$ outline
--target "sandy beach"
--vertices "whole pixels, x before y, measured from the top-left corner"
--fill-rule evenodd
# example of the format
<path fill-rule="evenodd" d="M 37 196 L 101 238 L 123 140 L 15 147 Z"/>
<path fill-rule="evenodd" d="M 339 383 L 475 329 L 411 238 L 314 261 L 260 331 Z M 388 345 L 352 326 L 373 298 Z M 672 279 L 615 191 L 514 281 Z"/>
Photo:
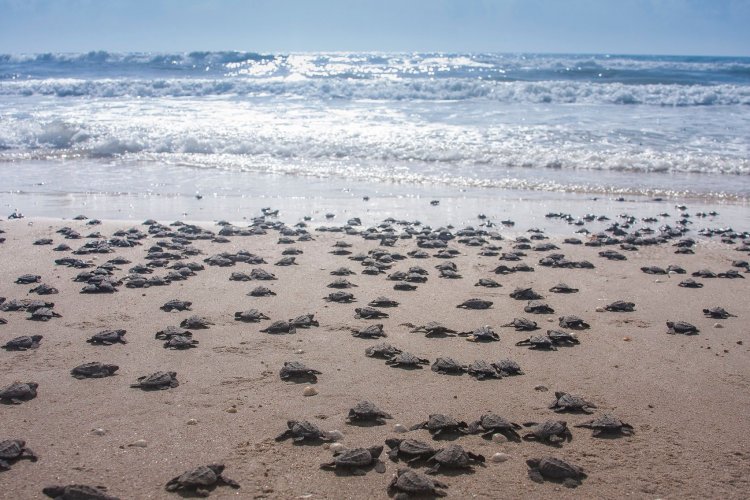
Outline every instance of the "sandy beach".
<path fill-rule="evenodd" d="M 441 471 L 434 477 L 447 484 L 448 498 L 747 498 L 750 464 L 750 330 L 747 326 L 749 279 L 693 278 L 705 285 L 698 290 L 677 285 L 698 270 L 747 272 L 732 262 L 749 258 L 740 237 L 729 243 L 696 234 L 703 228 L 721 228 L 721 218 L 693 218 L 687 237 L 695 239 L 694 254 L 675 254 L 678 236 L 663 244 L 623 250 L 617 245 L 599 247 L 565 244 L 563 235 L 533 242 L 521 260 L 535 271 L 494 274 L 496 266 L 520 264 L 479 255 L 482 247 L 447 241 L 458 252 L 454 259 L 435 258 L 438 249 L 423 249 L 431 256 L 421 260 L 406 255 L 417 248 L 417 238 L 398 238 L 391 247 L 358 235 L 308 229 L 313 240 L 279 244 L 280 232 L 269 227 L 264 235 L 228 236 L 226 243 L 201 238 L 188 242 L 200 255 L 164 248 L 186 262 L 202 263 L 206 268 L 166 286 L 128 288 L 124 280 L 115 293 L 84 294 L 73 278 L 118 256 L 131 262 L 117 265 L 111 277 L 121 281 L 136 264 L 146 264 L 149 247 L 172 240 L 152 236 L 144 224 L 109 220 L 93 227 L 84 220 L 33 218 L 0 221 L 0 298 L 49 300 L 61 317 L 32 322 L 24 311 L 1 311 L 0 344 L 22 335 L 43 335 L 40 347 L 20 352 L 0 350 L 0 388 L 17 381 L 39 383 L 37 397 L 17 405 L 0 405 L 0 439 L 23 439 L 39 460 L 19 460 L 0 475 L 0 499 L 43 498 L 42 487 L 54 484 L 104 485 L 110 494 L 123 499 L 179 498 L 163 489 L 168 480 L 196 466 L 220 462 L 241 488 L 217 487 L 210 498 L 386 498 L 386 487 L 399 466 L 382 453 L 387 472 L 356 476 L 319 469 L 333 454 L 322 443 L 297 445 L 273 440 L 291 419 L 311 421 L 325 431 L 340 430 L 344 448 L 380 446 L 389 437 L 420 439 L 438 448 L 455 443 L 488 459 L 469 473 Z M 465 434 L 454 440 L 433 440 L 426 429 L 395 433 L 397 423 L 408 428 L 439 412 L 470 423 L 489 411 L 516 423 L 566 420 L 574 439 L 558 447 L 532 441 L 497 442 Z M 431 362 L 449 356 L 465 364 L 511 358 L 522 367 L 524 375 L 479 381 L 469 375 L 449 376 L 425 369 L 403 370 L 366 356 L 365 349 L 384 340 Z M 587 476 L 576 489 L 529 480 L 526 459 L 555 456 L 583 468 Z M 558 316 L 578 315 L 591 326 L 576 333 L 580 343 L 548 352 L 515 345 L 519 341 L 558 327 Z M 112 247 L 113 253 L 79 255 L 52 249 L 63 242 L 77 250 L 95 230 L 105 239 L 131 227 L 148 235 L 132 248 Z M 213 322 L 208 329 L 192 330 L 197 349 L 167 350 L 154 333 L 195 314 Z M 337 242 L 351 243 L 351 256 L 379 249 L 407 257 L 377 276 L 361 274 L 362 263 L 331 252 Z M 498 342 L 470 342 L 459 336 L 429 338 L 410 330 L 434 320 L 462 333 L 488 324 L 501 336 Z M 635 428 L 631 437 L 595 438 L 590 430 L 572 426 L 609 412 Z M 383 425 L 350 425 L 345 420 L 351 406 L 366 399 L 394 417 Z M 350 267 L 355 303 L 326 302 L 333 269 Z M 592 415 L 555 412 L 548 408 L 557 390 L 579 395 L 595 405 Z M 149 392 L 129 387 L 137 378 L 158 371 L 176 371 L 179 387 Z M 260 333 L 273 322 L 308 313 L 313 313 L 320 326 L 285 334 Z M 279 371 L 286 361 L 299 361 L 321 372 L 315 384 L 281 381 Z M 430 275 L 412 291 L 394 290 L 388 274 L 421 265 Z M 203 260 L 218 253 L 242 250 L 264 258 L 266 265 L 237 262 L 231 267 L 210 266 Z M 70 375 L 71 368 L 94 360 L 120 367 L 112 377 L 78 380 Z M 509 297 L 516 287 L 532 287 L 555 312 L 551 314 L 526 314 L 527 301 Z M 355 319 L 355 311 L 380 295 L 398 301 L 398 307 L 379 308 L 390 316 L 379 320 Z M 487 241 L 509 252 L 530 227 L 480 227 L 477 219 L 474 228 L 499 233 L 504 239 Z M 592 262 L 594 269 L 542 267 L 538 261 L 552 253 L 563 253 L 568 260 Z M 125 329 L 127 344 L 92 345 L 85 340 L 104 329 Z M 60 293 L 42 296 L 29 292 L 36 284 L 14 283 L 23 274 L 37 275 Z M 275 274 L 277 281 L 230 281 L 231 272 L 249 273 L 256 267 Z M 386 339 L 363 339 L 352 336 L 352 330 L 382 322 Z M 668 335 L 666 321 L 686 321 L 700 329 L 697 335 Z M 680 212 L 671 206 L 653 206 L 672 214 L 651 224 L 638 220 L 628 230 L 677 222 Z M 522 316 L 537 322 L 540 330 L 520 333 L 502 325 Z M 236 322 L 233 313 L 254 308 L 271 318 L 257 323 Z M 651 275 L 640 267 L 680 265 L 688 274 Z M 159 308 L 172 298 L 193 302 L 189 311 L 165 312 Z M 490 309 L 468 310 L 455 307 L 471 297 L 492 301 Z M 435 265 L 454 261 L 461 279 L 441 278 Z M 635 303 L 634 312 L 611 312 L 601 309 L 618 299 Z M 290 246 L 301 250 L 294 266 L 274 266 Z M 81 258 L 95 267 L 79 269 L 54 264 L 63 257 Z M 723 319 L 706 318 L 701 310 L 720 306 L 736 316 Z M 559 233 L 589 241 L 576 226 L 557 221 Z M 585 224 L 595 233 L 619 218 L 614 209 L 606 214 L 612 221 Z M 575 294 L 552 293 L 548 289 L 562 282 L 580 290 Z M 247 293 L 262 284 L 277 295 L 251 298 Z M 474 286 L 480 278 L 492 278 L 503 286 L 494 289 Z M 627 258 L 617 261 L 598 256 L 602 250 L 616 250 Z M 57 229 L 70 226 L 84 238 L 68 240 Z M 299 220 L 286 220 L 282 216 L 266 220 L 292 229 Z M 218 234 L 222 227 L 208 221 L 197 225 Z M 538 243 L 554 243 L 559 250 L 535 251 Z M 344 226 L 347 216 L 338 216 L 323 226 Z M 157 267 L 146 278 L 166 275 L 169 269 Z M 393 223 L 394 234 L 402 235 L 408 226 Z M 319 393 L 308 398 L 302 393 L 309 384 Z M 507 454 L 506 462 L 491 461 L 495 453 Z M 33 245 L 40 238 L 52 238 L 52 245 Z"/>

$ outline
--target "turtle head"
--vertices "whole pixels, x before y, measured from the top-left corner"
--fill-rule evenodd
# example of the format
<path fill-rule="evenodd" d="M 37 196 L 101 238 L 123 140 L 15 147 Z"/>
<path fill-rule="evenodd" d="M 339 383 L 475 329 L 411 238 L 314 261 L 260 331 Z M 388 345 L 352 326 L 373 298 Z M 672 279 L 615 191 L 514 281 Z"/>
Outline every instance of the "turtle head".
<path fill-rule="evenodd" d="M 43 336 L 41 335 L 32 335 L 31 337 L 32 341 L 37 342 L 41 341 L 43 338 Z"/>
<path fill-rule="evenodd" d="M 532 458 L 534 459 L 527 459 L 526 461 L 527 465 L 531 468 L 537 468 L 539 465 L 541 460 L 537 458 Z"/>
<path fill-rule="evenodd" d="M 104 367 L 110 374 L 114 374 L 118 369 L 119 371 L 119 366 L 117 365 L 104 365 Z"/>
<path fill-rule="evenodd" d="M 61 497 L 64 493 L 64 486 L 49 486 L 44 488 L 43 488 L 42 492 L 49 497 L 56 498 Z"/>
<path fill-rule="evenodd" d="M 381 444 L 380 446 L 376 446 L 369 448 L 368 449 L 369 452 L 373 459 L 377 459 L 382 453 L 384 447 Z"/>
<path fill-rule="evenodd" d="M 556 391 L 555 393 L 555 397 L 558 399 L 564 396 L 565 394 L 565 393 L 560 391 Z"/>
<path fill-rule="evenodd" d="M 39 385 L 38 383 L 34 382 L 28 382 L 27 384 L 30 388 L 35 389 L 37 389 Z"/>
<path fill-rule="evenodd" d="M 225 467 L 223 464 L 210 464 L 206 466 L 213 471 L 218 477 L 219 474 L 220 476 L 223 471 Z"/>
<path fill-rule="evenodd" d="M 385 444 L 390 448 L 395 448 L 399 447 L 403 440 L 398 438 L 389 438 L 385 440 Z"/>

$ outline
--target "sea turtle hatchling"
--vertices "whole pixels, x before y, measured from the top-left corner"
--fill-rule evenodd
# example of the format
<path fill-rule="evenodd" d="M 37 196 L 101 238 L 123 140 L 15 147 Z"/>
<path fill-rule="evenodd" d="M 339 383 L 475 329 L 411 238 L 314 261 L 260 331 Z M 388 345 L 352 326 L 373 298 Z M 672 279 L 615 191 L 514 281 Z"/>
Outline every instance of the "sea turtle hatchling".
<path fill-rule="evenodd" d="M 489 309 L 493 304 L 494 302 L 476 298 L 472 298 L 467 300 L 460 304 L 456 306 L 457 308 L 468 309 L 476 309 L 480 310 L 485 309 Z"/>
<path fill-rule="evenodd" d="M 117 365 L 105 364 L 98 362 L 88 362 L 75 367 L 70 372 L 73 377 L 77 379 L 92 378 L 102 378 L 114 375 L 119 368 Z"/>
<path fill-rule="evenodd" d="M 408 369 L 422 369 L 421 365 L 425 365 L 430 363 L 428 359 L 418 357 L 408 352 L 402 352 L 392 356 L 384 363 L 393 367 Z"/>
<path fill-rule="evenodd" d="M 169 326 L 159 331 L 155 335 L 155 339 L 160 340 L 168 340 L 176 336 L 186 337 L 188 338 L 192 337 L 192 332 L 186 329 L 181 328 L 177 326 Z"/>
<path fill-rule="evenodd" d="M 167 312 L 170 312 L 174 310 L 179 311 L 190 310 L 192 302 L 188 301 L 184 301 L 175 299 L 171 299 L 159 308 Z"/>
<path fill-rule="evenodd" d="M 199 340 L 194 340 L 189 337 L 176 335 L 169 338 L 163 345 L 164 349 L 183 350 L 197 347 L 199 343 Z"/>
<path fill-rule="evenodd" d="M 280 369 L 279 374 L 280 378 L 285 381 L 305 382 L 305 381 L 313 383 L 317 381 L 317 375 L 323 374 L 320 371 L 309 368 L 301 362 L 297 361 L 291 361 L 289 362 L 284 362 L 284 366 Z"/>
<path fill-rule="evenodd" d="M 714 307 L 707 309 L 703 309 L 703 312 L 706 317 L 717 319 L 726 319 L 730 317 L 737 317 L 737 316 L 728 312 L 722 307 Z"/>
<path fill-rule="evenodd" d="M 10 351 L 24 351 L 30 349 L 35 349 L 39 347 L 39 344 L 44 337 L 41 335 L 33 335 L 31 336 L 20 336 L 12 339 L 2 346 L 3 349 Z"/>
<path fill-rule="evenodd" d="M 320 322 L 314 319 L 314 313 L 306 313 L 289 320 L 289 323 L 293 324 L 297 328 L 305 328 L 318 327 Z"/>
<path fill-rule="evenodd" d="M 28 319 L 36 321 L 47 321 L 53 318 L 57 318 L 62 317 L 60 314 L 47 307 L 40 307 L 30 312 Z"/>
<path fill-rule="evenodd" d="M 514 441 L 520 441 L 521 437 L 517 431 L 521 429 L 521 426 L 493 413 L 483 414 L 477 421 L 470 423 L 467 431 L 472 434 L 481 433 L 483 438 L 487 439 L 491 439 L 494 434 L 500 433 L 509 440 Z"/>
<path fill-rule="evenodd" d="M 324 463 L 320 465 L 320 469 L 337 470 L 344 470 L 349 472 L 354 475 L 365 475 L 367 469 L 374 468 L 376 472 L 381 473 L 385 472 L 385 465 L 379 458 L 383 450 L 383 445 L 367 448 L 357 448 L 341 451 L 334 452 L 334 459 L 330 462 Z"/>
<path fill-rule="evenodd" d="M 46 295 L 57 294 L 59 293 L 58 289 L 49 285 L 43 284 L 38 285 L 38 286 L 31 289 L 30 290 L 31 293 L 36 293 L 40 295 Z"/>
<path fill-rule="evenodd" d="M 208 497 L 211 490 L 218 486 L 226 485 L 236 489 L 241 486 L 235 481 L 222 475 L 225 468 L 224 464 L 208 464 L 210 465 L 200 466 L 185 472 L 167 482 L 165 489 L 170 492 L 189 492 L 200 497 Z"/>
<path fill-rule="evenodd" d="M 674 322 L 670 321 L 666 321 L 666 325 L 668 329 L 667 334 L 676 334 L 693 335 L 698 334 L 700 330 L 695 326 L 689 323 L 682 321 L 678 321 Z"/>
<path fill-rule="evenodd" d="M 556 412 L 580 412 L 589 414 L 592 413 L 591 408 L 596 408 L 596 405 L 592 404 L 581 397 L 557 390 L 555 393 L 555 400 L 548 407 Z"/>
<path fill-rule="evenodd" d="M 434 439 L 438 439 L 445 434 L 454 434 L 459 433 L 464 434 L 468 433 L 468 424 L 463 421 L 459 421 L 445 414 L 430 414 L 427 421 L 416 424 L 410 430 L 427 429 Z"/>
<path fill-rule="evenodd" d="M 383 324 L 374 324 L 363 328 L 356 329 L 352 329 L 352 336 L 356 337 L 365 338 L 372 338 L 387 337 L 387 335 L 384 331 Z"/>
<path fill-rule="evenodd" d="M 457 331 L 446 327 L 442 324 L 437 322 L 430 322 L 425 325 L 420 326 L 416 327 L 411 330 L 412 333 L 420 332 L 424 332 L 426 337 L 433 336 L 447 336 L 452 335 L 457 333 Z"/>
<path fill-rule="evenodd" d="M 401 468 L 393 478 L 388 487 L 389 492 L 396 492 L 394 495 L 394 500 L 406 500 L 415 496 L 429 496 L 443 497 L 448 495 L 440 489 L 448 488 L 447 484 L 443 483 L 411 469 Z"/>
<path fill-rule="evenodd" d="M 251 309 L 244 311 L 239 311 L 234 313 L 234 318 L 236 321 L 251 322 L 259 322 L 262 320 L 270 320 L 270 317 L 261 312 L 256 309 Z"/>
<path fill-rule="evenodd" d="M 388 318 L 389 316 L 388 314 L 378 310 L 371 307 L 365 307 L 361 308 L 355 308 L 355 319 L 373 319 Z"/>
<path fill-rule="evenodd" d="M 265 280 L 263 281 L 277 280 L 277 277 L 273 274 L 259 268 L 255 268 L 251 270 L 250 275 L 252 279 L 257 280 Z"/>
<path fill-rule="evenodd" d="M 547 330 L 547 337 L 557 346 L 570 346 L 580 344 L 580 342 L 577 337 L 570 333 L 559 330 Z"/>
<path fill-rule="evenodd" d="M 571 287 L 568 285 L 564 283 L 560 283 L 550 288 L 549 291 L 555 293 L 576 293 L 580 290 L 579 289 Z"/>
<path fill-rule="evenodd" d="M 313 442 L 326 441 L 330 441 L 331 440 L 325 432 L 324 432 L 314 424 L 306 420 L 289 420 L 287 423 L 287 430 L 278 435 L 275 439 L 277 442 L 292 438 L 294 443 L 301 443 L 305 441 Z"/>
<path fill-rule="evenodd" d="M 393 288 L 394 290 L 403 291 L 413 291 L 417 289 L 418 288 L 416 285 L 412 285 L 406 282 L 400 282 L 395 284 Z"/>
<path fill-rule="evenodd" d="M 296 329 L 295 325 L 287 321 L 275 321 L 264 329 L 259 330 L 260 332 L 274 334 L 278 334 L 285 333 L 292 334 L 296 333 Z"/>
<path fill-rule="evenodd" d="M 519 300 L 536 300 L 543 299 L 543 296 L 537 293 L 531 288 L 517 288 L 512 292 L 510 293 L 510 297 Z"/>
<path fill-rule="evenodd" d="M 557 349 L 552 341 L 548 336 L 544 335 L 534 335 L 522 341 L 516 342 L 516 346 L 529 346 L 529 349 L 538 350 L 557 350 Z"/>
<path fill-rule="evenodd" d="M 28 459 L 35 462 L 37 458 L 33 451 L 26 447 L 25 441 L 20 439 L 10 439 L 0 442 L 0 471 L 9 470 L 12 463 L 18 460 L 24 459 Z"/>
<path fill-rule="evenodd" d="M 353 283 L 352 283 L 346 279 L 340 278 L 335 280 L 327 285 L 328 288 L 343 289 L 359 286 Z"/>
<path fill-rule="evenodd" d="M 500 341 L 499 335 L 490 327 L 490 326 L 486 325 L 478 328 L 473 331 L 469 332 L 462 332 L 457 335 L 466 337 L 466 340 L 474 342 L 481 342 Z"/>
<path fill-rule="evenodd" d="M 438 357 L 432 365 L 431 370 L 437 373 L 446 374 L 461 375 L 467 371 L 467 367 L 454 359 L 449 357 Z"/>
<path fill-rule="evenodd" d="M 176 377 L 176 372 L 168 372 L 158 371 L 149 375 L 138 377 L 137 382 L 129 386 L 132 388 L 139 388 L 143 390 L 164 390 L 177 387 L 179 383 Z"/>
<path fill-rule="evenodd" d="M 265 286 L 259 286 L 252 290 L 247 294 L 248 296 L 259 297 L 274 296 L 277 294 Z"/>
<path fill-rule="evenodd" d="M 413 463 L 431 457 L 438 451 L 429 444 L 419 440 L 411 439 L 388 438 L 384 441 L 390 449 L 387 453 L 389 458 L 393 461 L 397 462 L 402 458 L 408 463 Z"/>
<path fill-rule="evenodd" d="M 491 364 L 497 370 L 500 375 L 505 376 L 523 375 L 524 373 L 519 365 L 515 361 L 508 359 L 504 359 Z"/>
<path fill-rule="evenodd" d="M 604 309 L 611 312 L 633 312 L 635 309 L 635 305 L 633 302 L 621 301 L 623 300 L 618 300 L 605 306 Z"/>
<path fill-rule="evenodd" d="M 492 279 L 488 278 L 482 278 L 473 286 L 480 286 L 490 288 L 494 288 L 501 287 L 502 285 L 496 281 Z"/>
<path fill-rule="evenodd" d="M 369 401 L 363 400 L 357 403 L 350 409 L 346 419 L 346 423 L 358 423 L 362 422 L 373 423 L 379 425 L 383 425 L 386 423 L 384 419 L 392 419 L 393 417 L 389 414 L 381 410 L 373 403 Z"/>
<path fill-rule="evenodd" d="M 383 296 L 380 296 L 375 299 L 369 302 L 367 306 L 376 307 L 397 307 L 400 303 Z"/>
<path fill-rule="evenodd" d="M 334 270 L 330 272 L 331 275 L 342 276 L 344 276 L 356 274 L 355 272 L 345 267 L 341 267 L 339 268 Z"/>
<path fill-rule="evenodd" d="M 336 291 L 331 293 L 323 299 L 329 302 L 346 303 L 350 303 L 356 301 L 355 297 L 352 293 L 340 291 Z"/>
<path fill-rule="evenodd" d="M 77 484 L 72 484 L 63 486 L 59 485 L 50 486 L 43 488 L 42 492 L 47 496 L 53 498 L 53 500 L 119 500 L 119 498 L 107 493 L 107 488 L 102 486 L 93 486 Z"/>
<path fill-rule="evenodd" d="M 36 382 L 15 382 L 0 389 L 0 403 L 7 404 L 19 404 L 23 401 L 28 401 L 36 397 L 38 385 Z"/>
<path fill-rule="evenodd" d="M 392 357 L 402 353 L 402 350 L 390 344 L 386 343 L 381 343 L 376 345 L 372 346 L 366 348 L 365 352 L 366 356 L 375 358 L 388 359 L 392 358 Z"/>
<path fill-rule="evenodd" d="M 193 315 L 183 320 L 180 324 L 180 327 L 188 329 L 208 329 L 210 326 L 215 324 L 205 317 L 201 317 L 196 315 Z"/>
<path fill-rule="evenodd" d="M 578 316 L 570 315 L 559 317 L 559 321 L 558 323 L 560 327 L 580 330 L 581 329 L 586 329 L 590 328 L 590 325 Z"/>
<path fill-rule="evenodd" d="M 532 422 L 523 423 L 524 426 L 529 428 L 529 432 L 523 435 L 523 440 L 534 440 L 542 442 L 549 445 L 559 446 L 564 442 L 568 442 L 572 441 L 572 434 L 567 426 L 567 422 L 558 420 L 548 420 L 540 423 Z"/>
<path fill-rule="evenodd" d="M 483 360 L 476 360 L 470 364 L 467 369 L 468 374 L 478 380 L 483 380 L 491 378 L 501 379 L 502 377 L 491 364 Z"/>
<path fill-rule="evenodd" d="M 524 312 L 528 313 L 539 314 L 552 314 L 555 312 L 553 308 L 547 304 L 540 301 L 534 300 L 529 302 L 524 308 Z"/>
<path fill-rule="evenodd" d="M 539 329 L 537 323 L 526 318 L 514 318 L 511 322 L 501 325 L 503 327 L 513 327 L 517 331 L 533 331 Z"/>
<path fill-rule="evenodd" d="M 127 330 L 119 329 L 112 330 L 108 329 L 97 333 L 91 336 L 86 342 L 95 345 L 102 345 L 109 346 L 117 343 L 126 344 L 128 343 L 124 338 Z"/>
<path fill-rule="evenodd" d="M 482 455 L 466 451 L 460 445 L 452 444 L 440 450 L 426 461 L 433 464 L 426 472 L 429 474 L 436 474 L 441 468 L 473 470 L 473 465 L 478 464 L 484 464 L 486 458 Z"/>
<path fill-rule="evenodd" d="M 37 283 L 41 281 L 41 276 L 32 274 L 25 274 L 18 277 L 15 281 L 16 284 L 28 284 Z"/>
<path fill-rule="evenodd" d="M 631 425 L 624 422 L 611 414 L 605 414 L 601 416 L 586 422 L 574 425 L 575 427 L 588 428 L 593 430 L 593 437 L 597 437 L 601 435 L 630 435 L 635 431 Z"/>
<path fill-rule="evenodd" d="M 576 466 L 557 458 L 551 457 L 546 457 L 539 459 L 535 458 L 525 461 L 529 467 L 528 473 L 529 477 L 532 481 L 541 483 L 545 480 L 560 482 L 565 486 L 571 488 L 575 488 L 581 484 L 581 480 L 587 477 L 582 468 Z"/>

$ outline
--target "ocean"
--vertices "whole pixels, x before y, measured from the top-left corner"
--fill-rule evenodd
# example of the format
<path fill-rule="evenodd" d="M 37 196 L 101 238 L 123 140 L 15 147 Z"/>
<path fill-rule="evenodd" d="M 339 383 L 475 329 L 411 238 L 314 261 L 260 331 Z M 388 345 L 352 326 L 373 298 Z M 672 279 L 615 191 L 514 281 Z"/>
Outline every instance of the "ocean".
<path fill-rule="evenodd" d="M 91 52 L 84 54 L 0 55 L 0 202 L 8 208 L 47 215 L 81 209 L 83 202 L 100 209 L 140 215 L 137 207 L 168 203 L 168 214 L 210 209 L 193 205 L 196 194 L 240 213 L 250 200 L 274 199 L 303 200 L 371 196 L 394 200 L 468 196 L 479 208 L 497 200 L 528 199 L 532 200 L 651 199 L 655 197 L 693 200 L 706 206 L 719 202 L 745 207 L 750 199 L 750 58 L 600 55 L 381 53 L 260 54 L 247 52 L 202 52 L 167 54 Z"/>

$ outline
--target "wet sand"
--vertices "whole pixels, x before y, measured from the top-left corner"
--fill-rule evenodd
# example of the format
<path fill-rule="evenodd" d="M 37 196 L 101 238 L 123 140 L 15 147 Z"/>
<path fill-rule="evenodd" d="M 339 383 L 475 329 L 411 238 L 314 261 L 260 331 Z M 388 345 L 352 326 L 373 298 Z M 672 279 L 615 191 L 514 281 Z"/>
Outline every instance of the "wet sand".
<path fill-rule="evenodd" d="M 361 264 L 330 253 L 337 240 L 351 243 L 354 254 L 380 248 L 405 255 L 417 248 L 415 239 L 399 239 L 393 248 L 342 233 L 310 231 L 315 240 L 281 245 L 275 229 L 262 236 L 231 236 L 229 244 L 196 239 L 192 244 L 204 253 L 183 259 L 195 263 L 217 253 L 245 250 L 265 258 L 268 264 L 207 268 L 184 281 L 143 289 L 120 288 L 114 294 L 80 294 L 83 284 L 71 281 L 81 270 L 55 265 L 53 260 L 73 255 L 51 249 L 61 242 L 77 248 L 89 239 L 66 240 L 54 231 L 68 225 L 84 235 L 96 230 L 108 237 L 118 229 L 146 226 L 112 220 L 91 228 L 82 220 L 25 219 L 0 222 L 6 241 L 0 245 L 0 297 L 51 300 L 62 317 L 45 322 L 29 321 L 25 312 L 0 312 L 0 344 L 20 335 L 44 335 L 40 348 L 23 352 L 0 351 L 0 387 L 17 380 L 38 382 L 38 397 L 18 405 L 0 405 L 0 439 L 21 438 L 40 456 L 37 462 L 22 460 L 0 475 L 0 498 L 41 498 L 42 486 L 77 483 L 105 486 L 119 498 L 179 498 L 163 489 L 166 482 L 193 466 L 224 462 L 227 476 L 241 483 L 239 491 L 220 486 L 210 498 L 386 498 L 386 486 L 399 466 L 386 458 L 386 474 L 370 471 L 363 477 L 344 475 L 318 469 L 332 454 L 322 446 L 273 441 L 291 419 L 308 419 L 326 431 L 341 430 L 345 447 L 374 446 L 393 436 L 417 438 L 439 446 L 451 441 L 433 441 L 425 429 L 396 435 L 394 424 L 412 425 L 441 412 L 469 422 L 490 411 L 519 423 L 560 418 L 572 425 L 592 418 L 581 414 L 557 414 L 548 408 L 555 390 L 581 395 L 598 406 L 594 414 L 613 413 L 636 429 L 632 436 L 613 439 L 594 438 L 588 429 L 572 428 L 574 439 L 558 448 L 534 442 L 491 442 L 473 434 L 452 441 L 488 458 L 498 451 L 510 455 L 508 462 L 488 463 L 469 474 L 438 474 L 450 498 L 546 497 L 579 498 L 745 498 L 750 484 L 750 440 L 746 431 L 750 423 L 750 330 L 747 326 L 748 279 L 695 278 L 705 286 L 697 290 L 676 285 L 699 268 L 722 273 L 748 254 L 735 250 L 743 243 L 726 244 L 694 234 L 702 227 L 721 227 L 721 220 L 695 219 L 689 235 L 697 240 L 694 255 L 677 255 L 671 243 L 625 251 L 626 261 L 609 261 L 597 255 L 601 248 L 563 244 L 560 236 L 552 239 L 568 259 L 592 261 L 595 269 L 560 269 L 538 266 L 538 260 L 551 252 L 526 251 L 523 261 L 536 270 L 496 276 L 491 272 L 498 264 L 518 264 L 478 255 L 480 249 L 450 241 L 462 279 L 441 279 L 434 267 L 445 259 L 404 259 L 380 276 L 361 275 Z M 444 376 L 429 370 L 401 370 L 364 355 L 365 348 L 381 341 L 352 337 L 350 329 L 383 322 L 388 342 L 432 361 L 443 355 L 462 361 L 514 359 L 526 374 L 481 382 L 469 376 Z M 544 334 L 564 314 L 580 315 L 592 328 L 579 332 L 580 345 L 539 352 L 514 344 L 530 335 L 499 326 L 521 315 L 538 322 Z M 536 484 L 528 478 L 525 459 L 552 455 L 583 467 L 589 477 L 575 490 L 553 483 Z M 215 323 L 207 330 L 193 330 L 199 348 L 182 351 L 164 350 L 154 333 L 195 313 Z M 248 323 L 234 321 L 234 312 L 255 308 L 277 321 L 312 312 L 321 325 L 286 336 L 258 332 L 272 322 Z M 490 324 L 500 335 L 500 342 L 474 343 L 459 337 L 427 338 L 408 327 L 438 321 L 461 332 Z M 355 426 L 344 423 L 349 409 L 359 400 L 368 399 L 395 417 L 382 426 Z M 320 371 L 314 397 L 302 396 L 305 385 L 281 381 L 278 374 L 283 363 L 294 359 Z M 353 270 L 355 304 L 327 303 L 331 271 L 343 265 Z M 114 253 L 80 256 L 96 265 L 118 256 L 132 261 L 113 273 L 122 279 L 157 240 L 150 237 L 134 248 L 116 248 Z M 179 387 L 149 393 L 128 387 L 136 378 L 159 370 L 176 371 Z M 428 281 L 411 292 L 395 291 L 385 275 L 417 265 L 429 270 Z M 401 303 L 383 320 L 354 319 L 354 310 L 382 294 Z M 533 287 L 556 312 L 549 315 L 523 313 L 526 302 L 508 297 L 516 286 Z M 88 360 L 114 363 L 121 368 L 112 378 L 77 380 L 68 371 Z M 112 328 L 126 329 L 127 345 L 95 346 L 85 342 L 93 333 Z M 13 280 L 25 273 L 42 275 L 42 282 L 59 288 L 57 295 L 38 296 Z M 229 274 L 259 267 L 277 275 L 276 282 L 230 282 Z M 689 275 L 654 276 L 640 272 L 641 265 L 682 265 Z M 696 336 L 667 335 L 665 321 L 689 321 L 701 330 Z M 273 266 L 289 245 L 303 250 L 294 267 Z M 192 301 L 192 311 L 166 313 L 158 308 L 172 298 Z M 514 238 L 527 227 L 499 228 L 502 251 L 511 251 Z M 494 301 L 488 310 L 457 310 L 456 305 L 472 297 Z M 635 312 L 596 312 L 617 299 L 635 302 Z M 719 305 L 739 317 L 706 319 L 701 310 Z M 270 287 L 277 296 L 260 298 L 245 295 L 258 284 Z M 556 294 L 547 290 L 562 281 L 581 290 L 576 294 Z M 474 287 L 479 277 L 500 281 L 502 288 Z M 33 246 L 36 238 L 53 238 L 52 246 Z M 201 222 L 203 228 L 218 232 L 220 226 Z M 578 227 L 559 224 L 571 236 Z M 130 446 L 145 439 L 146 447 Z"/>

